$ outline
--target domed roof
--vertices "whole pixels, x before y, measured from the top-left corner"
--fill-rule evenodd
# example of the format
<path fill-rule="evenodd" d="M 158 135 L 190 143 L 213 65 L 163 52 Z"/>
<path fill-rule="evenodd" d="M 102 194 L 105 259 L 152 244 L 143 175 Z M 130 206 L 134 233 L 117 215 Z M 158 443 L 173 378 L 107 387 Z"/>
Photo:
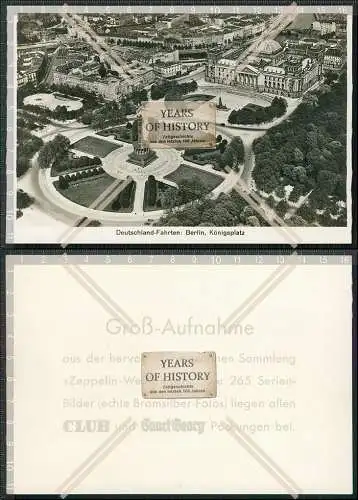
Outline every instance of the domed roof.
<path fill-rule="evenodd" d="M 281 46 L 277 41 L 269 39 L 265 40 L 259 44 L 258 48 L 258 52 L 261 54 L 272 54 L 277 52 L 283 48 Z"/>

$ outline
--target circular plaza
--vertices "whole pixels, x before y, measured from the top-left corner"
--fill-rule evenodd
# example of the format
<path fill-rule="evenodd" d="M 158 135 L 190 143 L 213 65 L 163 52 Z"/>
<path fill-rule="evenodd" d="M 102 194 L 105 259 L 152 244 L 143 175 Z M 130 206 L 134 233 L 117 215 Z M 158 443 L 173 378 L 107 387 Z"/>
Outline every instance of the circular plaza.
<path fill-rule="evenodd" d="M 82 155 L 88 159 L 100 158 L 101 165 L 92 165 L 70 171 L 59 172 L 51 168 L 39 170 L 39 185 L 44 196 L 56 209 L 78 217 L 86 217 L 100 222 L 104 225 L 145 223 L 148 219 L 157 220 L 165 213 L 165 207 L 160 203 L 149 203 L 150 191 L 155 181 L 156 202 L 164 197 L 174 197 L 180 183 L 184 179 L 198 178 L 206 184 L 207 190 L 215 196 L 221 192 L 230 190 L 237 180 L 237 174 L 213 171 L 213 165 L 199 165 L 183 158 L 183 152 L 175 149 L 158 149 L 151 151 L 152 157 L 148 164 L 142 166 L 132 161 L 135 150 L 134 145 L 114 139 L 113 136 L 104 137 L 95 133 L 89 129 L 64 133 L 71 141 L 69 152 L 71 161 L 80 159 Z"/>
<path fill-rule="evenodd" d="M 58 93 L 39 93 L 28 96 L 24 98 L 24 106 L 38 106 L 53 111 L 59 106 L 65 106 L 68 111 L 75 111 L 81 109 L 83 106 L 82 100 L 78 98 L 71 97 L 71 98 Z"/>

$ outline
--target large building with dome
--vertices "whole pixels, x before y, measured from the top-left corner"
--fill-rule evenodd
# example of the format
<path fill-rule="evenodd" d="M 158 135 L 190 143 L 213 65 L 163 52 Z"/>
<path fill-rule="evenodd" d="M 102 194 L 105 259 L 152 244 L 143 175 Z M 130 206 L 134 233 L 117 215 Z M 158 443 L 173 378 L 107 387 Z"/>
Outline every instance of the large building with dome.
<path fill-rule="evenodd" d="M 323 60 L 323 54 L 298 51 L 294 51 L 287 47 L 282 47 L 276 40 L 265 40 L 259 44 L 256 50 L 245 58 L 245 63 L 239 60 L 222 58 L 219 52 L 212 52 L 208 54 L 208 61 L 206 67 L 206 80 L 220 84 L 233 86 L 244 89 L 295 98 L 299 97 L 321 79 Z"/>

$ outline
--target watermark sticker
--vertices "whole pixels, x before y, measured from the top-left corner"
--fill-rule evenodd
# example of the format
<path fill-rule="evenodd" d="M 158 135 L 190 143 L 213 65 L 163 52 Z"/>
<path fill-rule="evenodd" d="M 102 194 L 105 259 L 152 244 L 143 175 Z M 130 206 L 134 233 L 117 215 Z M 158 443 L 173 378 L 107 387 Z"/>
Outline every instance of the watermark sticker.
<path fill-rule="evenodd" d="M 213 352 L 146 352 L 142 354 L 141 364 L 142 384 L 142 395 L 144 399 L 179 398 L 212 398 L 217 396 L 216 354 Z"/>
<path fill-rule="evenodd" d="M 162 101 L 149 101 L 143 104 L 141 116 L 142 118 L 142 140 L 153 148 L 175 148 L 180 149 L 199 148 L 215 148 L 216 142 L 215 126 L 216 106 L 214 102 L 194 101 Z"/>

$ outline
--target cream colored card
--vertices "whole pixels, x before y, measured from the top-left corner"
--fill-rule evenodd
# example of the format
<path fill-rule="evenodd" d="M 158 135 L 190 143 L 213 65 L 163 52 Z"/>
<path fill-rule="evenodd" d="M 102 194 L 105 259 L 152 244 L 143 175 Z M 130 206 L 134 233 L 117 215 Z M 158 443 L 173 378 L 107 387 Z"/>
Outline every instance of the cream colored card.
<path fill-rule="evenodd" d="M 7 280 L 14 280 L 13 294 L 7 297 L 13 301 L 13 331 L 8 341 L 9 385 L 9 425 L 13 438 L 8 448 L 9 480 L 15 494 L 175 493 L 310 494 L 349 494 L 352 490 L 352 331 L 351 265 L 337 264 L 301 264 L 293 266 L 265 263 L 257 256 L 257 263 L 244 265 L 245 255 L 238 264 L 201 265 L 201 257 L 188 257 L 189 264 L 166 264 L 150 264 L 140 265 L 135 263 L 125 265 L 109 264 L 106 256 L 101 264 L 86 264 L 68 256 L 67 266 L 54 255 L 41 265 L 16 264 Z M 155 352 L 184 353 L 215 352 L 217 367 L 217 396 L 208 398 L 144 399 L 142 393 L 142 354 Z"/>

